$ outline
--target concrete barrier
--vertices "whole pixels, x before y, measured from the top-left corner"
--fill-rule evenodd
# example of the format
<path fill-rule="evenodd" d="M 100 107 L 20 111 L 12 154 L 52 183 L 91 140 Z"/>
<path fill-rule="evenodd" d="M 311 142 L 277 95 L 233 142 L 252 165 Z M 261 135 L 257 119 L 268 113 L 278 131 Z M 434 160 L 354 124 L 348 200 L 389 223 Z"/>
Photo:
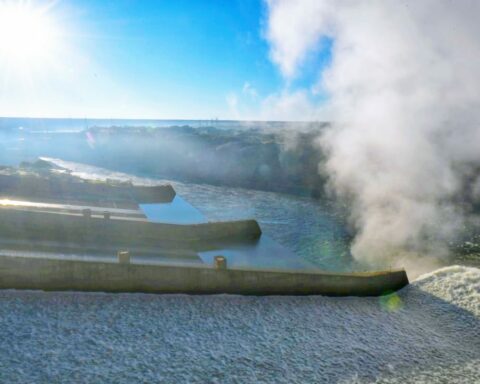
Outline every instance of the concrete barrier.
<path fill-rule="evenodd" d="M 73 201 L 87 202 L 91 205 L 96 205 L 101 201 L 106 199 L 116 202 L 120 208 L 124 203 L 129 206 L 133 203 L 150 203 L 171 202 L 176 194 L 172 186 L 168 184 L 155 186 L 139 186 L 128 183 L 92 181 L 84 180 L 68 175 L 49 174 L 46 177 L 32 174 L 16 174 L 10 175 L 0 174 L 0 195 L 17 199 L 27 199 L 45 201 L 52 201 L 61 202 L 66 200 Z"/>
<path fill-rule="evenodd" d="M 48 241 L 66 244 L 98 245 L 107 244 L 128 248 L 129 246 L 160 247 L 164 248 L 168 246 L 175 248 L 178 244 L 207 243 L 219 240 L 248 240 L 260 238 L 261 230 L 256 220 L 249 220 L 205 223 L 188 225 L 179 225 L 126 220 L 108 219 L 101 217 L 67 215 L 35 211 L 27 211 L 8 208 L 0 208 L 0 232 L 2 237 L 26 242 L 41 241 Z"/>
<path fill-rule="evenodd" d="M 355 296 L 376 296 L 398 290 L 408 284 L 408 279 L 404 270 L 364 273 L 311 273 L 291 271 L 273 271 L 234 269 L 216 269 L 204 266 L 183 266 L 126 264 L 26 257 L 0 256 L 0 289 L 26 289 L 68 291 L 140 292 L 157 293 L 218 294 L 222 293 L 252 295 L 308 295 Z"/>

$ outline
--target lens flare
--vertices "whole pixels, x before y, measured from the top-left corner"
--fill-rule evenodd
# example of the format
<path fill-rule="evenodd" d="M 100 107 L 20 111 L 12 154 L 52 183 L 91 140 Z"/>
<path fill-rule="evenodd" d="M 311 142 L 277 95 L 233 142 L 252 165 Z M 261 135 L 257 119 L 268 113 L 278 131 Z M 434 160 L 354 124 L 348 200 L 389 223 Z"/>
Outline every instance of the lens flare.
<path fill-rule="evenodd" d="M 403 302 L 399 295 L 395 293 L 390 293 L 384 295 L 380 297 L 380 306 L 386 311 L 391 312 L 395 312 L 403 307 Z"/>

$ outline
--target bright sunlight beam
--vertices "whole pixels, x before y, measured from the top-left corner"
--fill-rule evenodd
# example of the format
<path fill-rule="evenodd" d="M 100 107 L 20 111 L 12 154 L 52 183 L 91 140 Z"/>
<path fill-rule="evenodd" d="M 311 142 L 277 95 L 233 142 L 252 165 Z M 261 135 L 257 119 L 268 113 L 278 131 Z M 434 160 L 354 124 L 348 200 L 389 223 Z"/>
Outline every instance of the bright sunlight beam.
<path fill-rule="evenodd" d="M 23 65 L 27 64 L 32 65 L 47 58 L 51 52 L 55 49 L 56 41 L 58 35 L 54 24 L 47 12 L 48 8 L 37 8 L 33 6 L 28 2 L 0 2 L 0 59 L 7 61 L 14 65 Z"/>

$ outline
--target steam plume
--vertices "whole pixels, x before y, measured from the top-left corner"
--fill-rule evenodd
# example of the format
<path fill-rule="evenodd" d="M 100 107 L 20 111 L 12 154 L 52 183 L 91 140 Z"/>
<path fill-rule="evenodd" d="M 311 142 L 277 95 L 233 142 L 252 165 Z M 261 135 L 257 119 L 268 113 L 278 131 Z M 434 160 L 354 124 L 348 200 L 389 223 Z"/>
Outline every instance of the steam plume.
<path fill-rule="evenodd" d="M 319 73 L 319 81 L 312 87 L 328 92 L 329 102 L 317 107 L 330 113 L 333 125 L 320 139 L 320 146 L 329 154 L 324 169 L 328 174 L 332 191 L 351 204 L 351 219 L 357 234 L 352 246 L 352 254 L 358 259 L 376 265 L 404 265 L 413 273 L 433 268 L 436 262 L 448 254 L 448 243 L 456 238 L 469 217 L 471 199 L 478 198 L 480 153 L 480 1 L 416 0 L 325 1 L 315 0 L 295 1 L 271 0 L 267 2 L 268 18 L 266 34 L 271 46 L 271 57 L 288 80 L 295 77 L 306 57 L 317 50 L 324 36 L 333 39 L 332 62 Z"/>

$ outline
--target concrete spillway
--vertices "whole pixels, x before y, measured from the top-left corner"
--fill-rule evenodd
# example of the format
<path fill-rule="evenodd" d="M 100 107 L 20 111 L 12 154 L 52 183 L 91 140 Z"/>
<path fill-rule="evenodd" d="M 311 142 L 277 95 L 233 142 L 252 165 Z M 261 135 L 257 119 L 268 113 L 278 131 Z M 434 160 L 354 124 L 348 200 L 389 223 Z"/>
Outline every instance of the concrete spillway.
<path fill-rule="evenodd" d="M 23 257 L 0 256 L 0 288 L 7 289 L 73 290 L 80 291 L 131 292 L 164 293 L 209 294 L 223 293 L 253 295 L 309 295 L 316 294 L 338 296 L 374 296 L 392 292 L 401 288 L 408 284 L 408 279 L 404 270 L 379 272 L 339 274 L 329 273 L 312 273 L 293 271 L 273 271 L 234 269 L 216 269 L 204 266 L 172 266 L 124 264 Z"/>
<path fill-rule="evenodd" d="M 123 292 L 137 292 L 206 294 L 223 293 L 265 295 L 273 294 L 284 295 L 305 295 L 312 294 L 335 295 L 378 295 L 396 290 L 409 283 L 404 270 L 367 273 L 335 274 L 329 273 L 285 270 L 263 270 L 232 268 L 215 269 L 208 265 L 174 265 L 176 260 L 199 261 L 199 254 L 227 252 L 218 247 L 219 242 L 238 241 L 245 243 L 258 241 L 261 235 L 261 229 L 255 220 L 178 225 L 140 221 L 131 217 L 135 212 L 114 218 L 93 215 L 90 210 L 88 215 L 74 213 L 71 206 L 64 212 L 56 206 L 34 207 L 53 211 L 30 210 L 29 206 L 0 208 L 0 232 L 3 237 L 21 244 L 38 244 L 38 248 L 46 247 L 45 243 L 56 244 L 60 247 L 103 247 L 107 244 L 114 249 L 142 247 L 148 247 L 159 253 L 170 252 L 171 260 L 171 264 L 155 265 L 125 261 L 119 263 L 111 259 L 107 262 L 99 260 L 80 260 L 44 257 L 0 256 L 0 288 L 20 289 L 65 290 Z M 171 253 L 175 249 L 178 255 Z"/>
<path fill-rule="evenodd" d="M 378 295 L 396 290 L 409 283 L 405 270 L 364 273 L 332 273 L 303 270 L 297 257 L 262 235 L 259 224 L 254 220 L 210 222 L 197 210 L 181 199 L 169 185 L 146 187 L 110 182 L 85 182 L 67 175 L 38 174 L 0 174 L 0 243 L 11 248 L 0 251 L 0 288 L 23 289 L 206 294 L 224 293 L 262 295 L 305 295 L 312 294 L 335 295 Z M 64 256 L 70 252 L 81 253 L 85 256 Z M 272 265 L 286 267 L 285 269 L 269 270 Z M 241 259 L 249 261 L 246 269 Z M 96 253 L 90 258 L 89 251 Z M 272 257 L 277 263 L 271 263 Z"/>
<path fill-rule="evenodd" d="M 0 288 L 21 289 L 66 290 L 122 292 L 137 292 L 206 294 L 223 293 L 265 295 L 273 294 L 284 295 L 306 295 L 310 294 L 363 296 L 368 295 L 378 295 L 396 290 L 409 283 L 404 270 L 367 273 L 332 273 L 283 270 L 262 270 L 225 267 L 219 270 L 207 265 L 173 265 L 180 256 L 173 257 L 170 265 L 147 265 L 128 261 L 119 263 L 114 259 L 107 262 L 96 260 L 78 260 L 46 257 L 0 256 Z M 4 236 L 27 243 L 46 241 L 67 245 L 96 245 L 108 244 L 114 247 L 149 246 L 161 253 L 163 249 L 189 249 L 192 254 L 210 249 L 214 254 L 220 240 L 253 241 L 261 236 L 260 227 L 255 220 L 178 225 L 132 221 L 127 218 L 117 219 L 77 216 L 70 213 L 63 214 L 0 208 L 0 233 Z"/>

